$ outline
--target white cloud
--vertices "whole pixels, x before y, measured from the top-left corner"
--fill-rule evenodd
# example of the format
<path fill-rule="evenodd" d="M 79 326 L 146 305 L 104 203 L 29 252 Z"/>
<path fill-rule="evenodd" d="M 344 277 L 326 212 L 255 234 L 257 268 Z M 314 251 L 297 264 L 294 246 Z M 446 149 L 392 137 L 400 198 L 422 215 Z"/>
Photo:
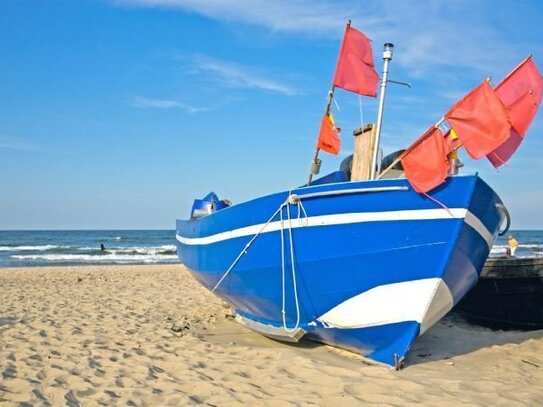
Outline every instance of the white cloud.
<path fill-rule="evenodd" d="M 114 4 L 129 6 L 179 9 L 184 11 L 197 13 L 213 19 L 263 26 L 274 31 L 285 32 L 311 32 L 315 33 L 330 32 L 340 33 L 345 20 L 345 5 L 338 6 L 334 3 L 323 1 L 291 0 L 292 1 L 246 0 L 227 1 L 223 0 L 112 0 Z"/>
<path fill-rule="evenodd" d="M 210 78 L 219 82 L 224 86 L 236 88 L 248 88 L 259 89 L 282 94 L 290 96 L 302 93 L 294 87 L 277 80 L 271 79 L 269 73 L 261 72 L 258 68 L 246 66 L 227 61 L 219 60 L 204 56 L 195 56 L 191 62 L 193 66 L 198 74 L 204 73 L 210 75 Z"/>
<path fill-rule="evenodd" d="M 183 103 L 173 100 L 168 100 L 151 98 L 139 96 L 134 96 L 131 102 L 131 105 L 138 108 L 144 108 L 167 109 L 180 109 L 189 113 L 197 113 L 211 110 L 209 108 L 201 107 L 197 107 Z"/>
<path fill-rule="evenodd" d="M 396 0 L 367 1 L 356 3 L 344 1 L 320 0 L 239 0 L 235 1 L 213 0 L 109 0 L 118 5 L 136 7 L 170 8 L 199 14 L 216 20 L 260 26 L 271 31 L 289 34 L 301 34 L 336 40 L 340 38 L 346 20 L 351 17 L 354 26 L 365 32 L 374 42 L 374 50 L 380 49 L 382 43 L 392 41 L 398 44 L 395 62 L 409 70 L 411 74 L 422 76 L 431 71 L 435 74 L 437 68 L 450 66 L 472 69 L 484 74 L 493 71 L 503 74 L 531 50 L 540 49 L 539 45 L 524 39 L 520 41 L 508 35 L 508 31 L 515 31 L 515 22 L 507 18 L 507 7 L 495 7 L 492 2 L 483 2 L 475 0 L 459 0 L 452 2 L 437 0 L 400 2 Z M 380 51 L 375 56 L 379 59 Z"/>
<path fill-rule="evenodd" d="M 42 149 L 36 145 L 17 138 L 2 136 L 0 136 L 0 148 L 16 150 L 27 151 L 41 151 Z"/>

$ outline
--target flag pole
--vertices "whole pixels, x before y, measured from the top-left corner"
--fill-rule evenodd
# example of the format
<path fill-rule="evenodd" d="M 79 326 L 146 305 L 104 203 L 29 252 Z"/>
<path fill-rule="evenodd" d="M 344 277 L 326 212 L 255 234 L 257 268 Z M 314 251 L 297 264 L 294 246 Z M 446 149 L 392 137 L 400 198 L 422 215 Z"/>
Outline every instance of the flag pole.
<path fill-rule="evenodd" d="M 383 71 L 380 88 L 380 95 L 376 129 L 375 144 L 371 166 L 370 180 L 374 180 L 376 177 L 376 169 L 379 146 L 381 132 L 385 98 L 387 81 L 388 79 L 388 67 L 389 63 L 392 59 L 393 51 L 393 47 L 394 47 L 392 43 L 385 43 L 383 51 L 383 58 L 384 62 Z"/>
<path fill-rule="evenodd" d="M 310 185 L 312 181 L 314 175 L 317 175 L 320 171 L 321 161 L 318 157 L 320 150 L 317 146 L 316 150 L 315 155 L 311 163 L 310 171 L 308 181 L 308 185 Z M 330 112 L 331 104 L 334 96 L 335 86 L 332 86 L 328 94 L 327 103 L 325 111 L 325 115 L 328 115 Z"/>
<path fill-rule="evenodd" d="M 309 186 L 311 183 L 314 175 L 317 175 L 320 171 L 321 161 L 318 157 L 320 150 L 317 146 L 316 150 L 315 155 L 311 163 L 310 171 L 307 185 Z M 328 115 L 330 112 L 331 105 L 333 98 L 335 89 L 335 85 L 333 83 L 330 90 L 328 93 L 327 104 L 326 103 L 325 115 Z M 351 21 L 352 20 L 348 19 L 346 26 L 344 35 L 338 56 L 338 60 L 336 64 L 336 71 L 338 66 L 340 56 L 341 56 L 345 40 L 345 35 L 347 31 L 351 25 Z"/>
<path fill-rule="evenodd" d="M 498 89 L 502 83 L 503 83 L 508 79 L 521 67 L 528 61 L 531 59 L 532 59 L 533 55 L 531 54 L 529 54 L 526 58 L 513 69 L 496 87 L 495 89 Z"/>
<path fill-rule="evenodd" d="M 375 179 L 380 179 L 392 169 L 396 165 L 404 158 L 417 146 L 425 140 L 432 132 L 435 128 L 439 128 L 445 120 L 444 116 L 441 119 L 432 126 L 416 140 L 405 150 L 384 170 L 377 175 Z"/>

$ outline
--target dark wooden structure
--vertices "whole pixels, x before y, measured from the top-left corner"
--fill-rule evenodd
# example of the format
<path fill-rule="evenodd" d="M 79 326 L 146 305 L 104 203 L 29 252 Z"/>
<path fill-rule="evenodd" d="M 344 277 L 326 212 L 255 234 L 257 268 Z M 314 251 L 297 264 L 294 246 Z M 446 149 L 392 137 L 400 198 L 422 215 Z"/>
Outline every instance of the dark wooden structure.
<path fill-rule="evenodd" d="M 519 329 L 526 330 L 543 329 L 543 257 L 520 258 L 512 257 L 497 257 L 488 259 L 485 264 L 478 283 L 460 302 L 455 309 L 470 321 L 494 329 Z"/>

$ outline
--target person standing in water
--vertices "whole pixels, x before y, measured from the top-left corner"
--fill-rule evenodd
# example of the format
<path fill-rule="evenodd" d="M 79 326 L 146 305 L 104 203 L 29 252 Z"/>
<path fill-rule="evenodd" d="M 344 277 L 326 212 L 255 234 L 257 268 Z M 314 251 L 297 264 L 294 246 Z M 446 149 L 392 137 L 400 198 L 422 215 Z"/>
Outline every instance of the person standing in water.
<path fill-rule="evenodd" d="M 513 236 L 509 236 L 508 241 L 508 247 L 511 256 L 515 256 L 515 253 L 518 247 L 518 242 Z"/>
<path fill-rule="evenodd" d="M 100 248 L 101 251 L 105 251 L 105 247 L 103 243 L 101 243 Z"/>

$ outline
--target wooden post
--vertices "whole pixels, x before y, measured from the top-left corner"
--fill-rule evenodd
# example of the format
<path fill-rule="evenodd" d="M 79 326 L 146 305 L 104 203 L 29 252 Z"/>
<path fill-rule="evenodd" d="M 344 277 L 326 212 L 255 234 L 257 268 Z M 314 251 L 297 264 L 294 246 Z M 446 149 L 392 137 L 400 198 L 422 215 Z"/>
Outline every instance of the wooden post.
<path fill-rule="evenodd" d="M 376 126 L 373 124 L 369 124 L 352 132 L 355 137 L 354 149 L 351 173 L 351 181 L 356 181 L 369 180 L 371 177 L 371 167 L 373 159 L 373 151 L 375 147 L 376 135 Z"/>

